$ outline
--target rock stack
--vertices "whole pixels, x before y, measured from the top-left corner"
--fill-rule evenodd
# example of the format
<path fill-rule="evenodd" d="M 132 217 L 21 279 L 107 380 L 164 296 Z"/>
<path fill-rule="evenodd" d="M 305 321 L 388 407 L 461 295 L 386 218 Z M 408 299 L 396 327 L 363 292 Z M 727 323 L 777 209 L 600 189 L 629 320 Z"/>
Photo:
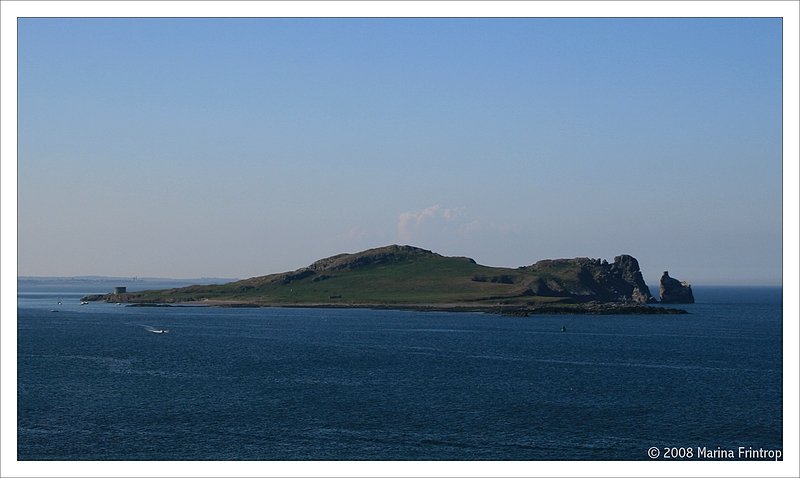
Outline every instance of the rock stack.
<path fill-rule="evenodd" d="M 691 285 L 684 281 L 680 281 L 669 276 L 668 270 L 664 272 L 660 280 L 660 299 L 661 303 L 694 303 L 694 299 Z"/>

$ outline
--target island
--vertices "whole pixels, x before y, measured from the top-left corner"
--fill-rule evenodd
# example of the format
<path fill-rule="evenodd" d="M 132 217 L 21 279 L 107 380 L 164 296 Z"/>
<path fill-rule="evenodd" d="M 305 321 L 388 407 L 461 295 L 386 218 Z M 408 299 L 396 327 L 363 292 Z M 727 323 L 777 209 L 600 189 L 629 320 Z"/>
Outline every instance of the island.
<path fill-rule="evenodd" d="M 226 307 L 348 307 L 451 311 L 490 312 L 518 316 L 533 314 L 684 314 L 685 310 L 650 305 L 657 303 L 643 279 L 637 259 L 629 255 L 616 256 L 612 261 L 588 258 L 542 260 L 530 265 L 513 268 L 483 266 L 466 257 L 448 257 L 421 248 L 404 245 L 391 245 L 351 254 L 341 254 L 319 260 L 308 266 L 293 271 L 260 276 L 219 285 L 196 285 L 172 289 L 124 292 L 84 296 L 83 301 L 102 301 L 140 306 L 195 305 Z"/>

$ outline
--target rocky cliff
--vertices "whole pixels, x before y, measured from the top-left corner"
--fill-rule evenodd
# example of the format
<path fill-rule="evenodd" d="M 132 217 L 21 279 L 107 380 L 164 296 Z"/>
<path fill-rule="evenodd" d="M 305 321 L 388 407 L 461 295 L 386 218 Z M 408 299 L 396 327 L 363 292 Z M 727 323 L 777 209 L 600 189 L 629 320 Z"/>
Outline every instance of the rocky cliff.
<path fill-rule="evenodd" d="M 568 259 L 544 260 L 522 269 L 541 276 L 532 289 L 537 295 L 570 296 L 580 299 L 608 302 L 628 302 L 643 304 L 655 302 L 644 280 L 637 261 L 633 256 L 623 254 L 615 257 L 613 263 L 599 259 L 582 258 Z"/>
<path fill-rule="evenodd" d="M 660 281 L 660 289 L 659 287 L 661 302 L 664 303 L 694 303 L 694 299 L 691 285 L 684 281 L 683 282 L 669 276 L 668 271 L 664 271 Z"/>

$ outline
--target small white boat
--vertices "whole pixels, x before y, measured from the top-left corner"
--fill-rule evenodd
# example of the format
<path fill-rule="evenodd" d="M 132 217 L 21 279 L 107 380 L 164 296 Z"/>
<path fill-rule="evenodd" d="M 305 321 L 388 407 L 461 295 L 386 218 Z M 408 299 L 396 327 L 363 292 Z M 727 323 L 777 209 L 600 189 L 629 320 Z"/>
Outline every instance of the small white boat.
<path fill-rule="evenodd" d="M 80 305 L 86 305 L 90 302 L 86 301 L 80 301 Z"/>
<path fill-rule="evenodd" d="M 148 331 L 153 333 L 160 334 L 168 333 L 168 329 L 147 329 Z"/>

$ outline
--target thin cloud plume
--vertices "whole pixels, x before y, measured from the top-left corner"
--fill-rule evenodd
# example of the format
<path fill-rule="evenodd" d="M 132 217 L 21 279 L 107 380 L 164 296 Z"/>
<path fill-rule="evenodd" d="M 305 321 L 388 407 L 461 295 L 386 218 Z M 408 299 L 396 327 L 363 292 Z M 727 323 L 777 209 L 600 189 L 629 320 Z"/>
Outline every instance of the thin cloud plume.
<path fill-rule="evenodd" d="M 399 239 L 403 241 L 409 241 L 413 240 L 417 232 L 427 225 L 431 225 L 437 223 L 451 223 L 464 216 L 461 208 L 447 208 L 437 204 L 418 211 L 410 211 L 404 212 L 399 215 L 397 229 Z"/>

